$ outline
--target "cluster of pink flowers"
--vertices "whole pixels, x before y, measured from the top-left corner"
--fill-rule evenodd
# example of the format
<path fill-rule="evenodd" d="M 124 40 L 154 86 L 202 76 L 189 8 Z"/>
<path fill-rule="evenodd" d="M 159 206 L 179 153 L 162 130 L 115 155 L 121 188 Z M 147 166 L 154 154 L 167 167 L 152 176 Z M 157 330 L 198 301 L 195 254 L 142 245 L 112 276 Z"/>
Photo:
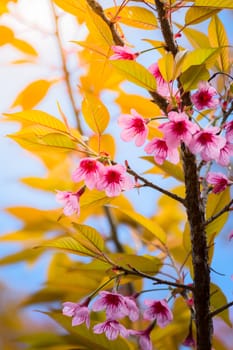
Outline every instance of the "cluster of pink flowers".
<path fill-rule="evenodd" d="M 149 325 L 148 329 L 142 330 L 137 330 L 127 329 L 118 321 L 127 316 L 128 316 L 131 321 L 136 321 L 139 317 L 139 309 L 136 303 L 134 296 L 124 296 L 116 292 L 101 291 L 99 294 L 99 298 L 94 302 L 91 309 L 87 308 L 90 302 L 90 298 L 87 298 L 83 303 L 77 303 L 67 302 L 63 303 L 63 314 L 72 318 L 72 326 L 80 325 L 80 324 L 85 323 L 88 329 L 90 326 L 90 314 L 91 310 L 95 312 L 105 310 L 106 314 L 106 319 L 104 322 L 97 324 L 93 327 L 93 332 L 97 334 L 105 333 L 106 337 L 110 340 L 115 340 L 120 335 L 123 337 L 128 337 L 132 335 L 138 336 L 141 349 L 146 350 L 152 350 L 152 344 L 150 338 L 150 333 L 154 326 L 155 321 L 159 327 L 164 327 L 172 321 L 173 317 L 172 313 L 168 305 L 166 300 L 145 300 L 145 304 L 149 307 L 144 312 L 143 319 L 153 321 L 153 326 Z"/>
<path fill-rule="evenodd" d="M 106 166 L 96 159 L 92 158 L 83 158 L 74 172 L 73 171 L 72 178 L 74 182 L 85 181 L 85 186 L 91 190 L 95 189 L 101 191 L 105 191 L 107 196 L 112 197 L 120 195 L 122 190 L 129 190 L 133 188 L 134 184 L 131 177 L 127 174 L 125 166 L 119 164 L 115 165 L 110 165 Z M 67 191 L 57 191 L 56 200 L 64 206 L 64 214 L 68 216 L 75 214 L 79 215 L 80 211 L 80 206 L 79 201 L 80 197 L 84 192 L 85 187 L 75 193 Z"/>

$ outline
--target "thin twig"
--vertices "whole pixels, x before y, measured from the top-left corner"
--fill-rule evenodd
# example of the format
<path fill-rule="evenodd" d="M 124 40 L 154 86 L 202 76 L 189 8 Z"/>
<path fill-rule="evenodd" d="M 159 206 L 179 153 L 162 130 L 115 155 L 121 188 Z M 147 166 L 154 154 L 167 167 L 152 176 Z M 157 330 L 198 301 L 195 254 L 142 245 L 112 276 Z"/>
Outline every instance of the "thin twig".
<path fill-rule="evenodd" d="M 79 110 L 77 109 L 71 85 L 70 76 L 67 66 L 66 62 L 66 58 L 64 52 L 62 42 L 59 31 L 59 27 L 58 22 L 59 18 L 56 13 L 55 7 L 53 1 L 50 1 L 52 13 L 54 18 L 55 28 L 55 36 L 57 39 L 57 44 L 60 54 L 62 69 L 64 73 L 65 82 L 68 93 L 68 94 L 73 111 L 76 119 L 77 127 L 77 128 L 81 134 L 82 130 L 79 117 Z"/>
<path fill-rule="evenodd" d="M 137 179 L 142 181 L 143 182 L 145 186 L 152 188 L 160 192 L 177 201 L 181 203 L 185 206 L 185 199 L 180 197 L 177 195 L 168 191 L 167 190 L 160 187 L 149 181 L 134 171 L 134 169 L 133 171 L 129 165 L 127 167 L 127 172 L 132 175 Z"/>
<path fill-rule="evenodd" d="M 210 315 L 212 318 L 218 314 L 231 307 L 232 305 L 233 307 L 233 301 L 231 302 L 227 304 L 226 304 L 223 306 L 210 313 Z"/>
<path fill-rule="evenodd" d="M 230 210 L 231 205 L 233 205 L 233 198 L 224 208 L 214 215 L 210 217 L 210 218 L 205 221 L 204 225 L 206 226 L 215 220 L 219 217 L 226 212 Z"/>
<path fill-rule="evenodd" d="M 117 251 L 117 252 L 124 253 L 124 249 L 121 243 L 118 238 L 118 235 L 116 227 L 116 222 L 115 224 L 114 220 L 110 207 L 106 206 L 104 206 L 104 210 L 109 224 L 111 229 L 111 239 L 114 243 L 116 247 Z"/>

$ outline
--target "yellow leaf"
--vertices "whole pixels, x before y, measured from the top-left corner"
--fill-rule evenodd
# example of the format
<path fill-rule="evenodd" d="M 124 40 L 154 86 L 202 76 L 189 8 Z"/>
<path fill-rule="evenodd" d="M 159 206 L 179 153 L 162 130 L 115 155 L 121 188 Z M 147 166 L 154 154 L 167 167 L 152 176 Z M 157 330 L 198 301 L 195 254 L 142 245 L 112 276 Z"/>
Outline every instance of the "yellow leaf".
<path fill-rule="evenodd" d="M 192 28 L 186 28 L 182 31 L 191 44 L 195 49 L 202 48 L 207 48 L 210 46 L 209 43 L 209 39 L 207 35 L 205 34 L 204 33 Z"/>
<path fill-rule="evenodd" d="M 197 24 L 204 21 L 210 17 L 216 14 L 219 10 L 210 7 L 210 1 L 208 1 L 208 5 L 207 8 L 202 8 L 192 7 L 186 12 L 185 19 L 185 26 L 196 24 Z M 195 1 L 195 5 L 196 7 L 196 3 Z"/>
<path fill-rule="evenodd" d="M 142 115 L 147 118 L 150 118 L 155 116 L 159 116 L 161 115 L 161 111 L 159 107 L 149 99 L 139 95 L 133 94 L 127 94 L 123 92 L 122 91 L 116 99 L 116 103 L 118 104 L 121 109 L 122 113 L 129 113 L 132 108 L 132 105 L 135 110 Z"/>
<path fill-rule="evenodd" d="M 211 2 L 208 0 L 196 0 L 195 2 L 195 6 L 205 7 L 210 8 L 216 8 L 225 9 L 225 8 L 229 9 L 233 9 L 233 4 L 232 0 L 211 0 Z"/>
<path fill-rule="evenodd" d="M 218 66 L 219 70 L 224 72 L 228 72 L 230 67 L 230 61 L 229 48 L 229 44 L 226 32 L 224 26 L 220 20 L 217 15 L 213 17 L 212 18 L 208 27 L 209 37 L 210 43 L 212 47 L 219 47 L 221 48 L 219 56 L 217 60 L 218 62 Z"/>
<path fill-rule="evenodd" d="M 162 244 L 165 243 L 166 239 L 166 234 L 162 228 L 154 221 L 150 219 L 149 219 L 142 215 L 134 211 L 128 210 L 123 209 L 125 208 L 120 208 L 118 207 L 117 209 L 126 215 L 131 219 L 144 228 L 154 235 L 156 239 L 158 239 Z"/>
<path fill-rule="evenodd" d="M 101 135 L 107 127 L 110 119 L 109 113 L 107 109 L 100 99 L 92 94 L 88 93 L 86 93 L 84 99 L 82 103 L 82 113 L 86 122 L 91 129 L 91 130 L 95 132 L 96 134 Z"/>
<path fill-rule="evenodd" d="M 80 12 L 84 14 L 86 9 L 86 0 L 53 0 L 54 3 L 65 11 L 75 16 L 79 17 Z"/>
<path fill-rule="evenodd" d="M 175 63 L 174 62 L 174 58 L 171 52 L 167 52 L 163 57 L 158 60 L 158 63 L 159 69 L 163 77 L 166 82 L 170 82 L 173 78 L 174 74 L 174 67 Z"/>
<path fill-rule="evenodd" d="M 216 285 L 212 283 L 211 282 L 210 288 L 211 300 L 210 298 L 211 311 L 213 311 L 227 304 L 227 299 L 226 297 L 220 288 Z M 232 324 L 229 315 L 229 308 L 226 309 L 217 315 L 224 320 L 231 328 L 232 326 Z"/>
<path fill-rule="evenodd" d="M 14 38 L 11 43 L 14 47 L 21 51 L 22 51 L 27 54 L 36 56 L 38 55 L 36 51 L 30 44 L 23 40 Z"/>
<path fill-rule="evenodd" d="M 209 73 L 205 66 L 201 65 L 194 65 L 190 67 L 185 71 L 185 72 L 181 74 L 180 78 L 184 91 L 188 91 L 197 88 L 198 84 L 201 80 L 204 80 L 205 81 L 209 79 Z"/>
<path fill-rule="evenodd" d="M 102 135 L 94 135 L 89 138 L 88 145 L 89 145 L 91 149 L 100 154 L 101 153 L 109 154 L 112 159 L 114 159 L 116 147 L 115 145 L 115 141 L 112 135 L 110 134 L 106 134 Z"/>
<path fill-rule="evenodd" d="M 80 203 L 81 211 L 84 209 L 87 209 L 101 207 L 106 204 L 110 203 L 113 198 L 107 197 L 105 193 L 106 192 L 102 192 L 95 190 L 89 191 L 91 190 L 86 189 L 84 194 L 82 195 L 80 199 Z"/>
<path fill-rule="evenodd" d="M 48 91 L 48 90 L 55 81 L 39 80 L 30 84 L 22 91 L 20 93 L 17 97 L 13 103 L 11 107 L 21 106 L 24 109 L 31 109 L 39 103 L 46 95 Z"/>
<path fill-rule="evenodd" d="M 208 197 L 206 211 L 206 218 L 207 220 L 211 217 L 216 214 L 227 205 L 230 201 L 230 189 L 228 188 L 222 192 L 218 194 L 210 193 Z M 206 227 L 206 231 L 208 235 L 215 233 L 217 235 L 219 234 L 227 221 L 229 214 L 230 213 L 226 212 L 212 222 Z"/>
<path fill-rule="evenodd" d="M 144 8 L 135 6 L 125 6 L 119 11 L 119 7 L 115 7 L 109 8 L 105 10 L 106 15 L 110 18 L 110 20 L 115 17 L 116 13 L 117 14 L 118 22 L 134 27 L 146 30 L 150 30 L 155 29 L 158 27 L 156 18 L 152 12 Z"/>
<path fill-rule="evenodd" d="M 199 48 L 187 53 L 187 54 L 184 59 L 184 61 L 182 67 L 182 72 L 186 71 L 186 70 L 192 66 L 204 65 L 208 65 L 208 66 L 213 63 L 214 64 L 216 56 L 219 50 L 218 48 Z"/>
<path fill-rule="evenodd" d="M 2 46 L 8 43 L 11 43 L 12 42 L 14 38 L 14 34 L 13 31 L 9 28 L 5 26 L 2 26 L 1 24 L 0 29 L 0 46 Z"/>
<path fill-rule="evenodd" d="M 77 233 L 72 235 L 77 241 L 83 244 L 84 240 L 80 240 L 80 236 L 82 236 L 87 242 L 88 240 L 89 245 L 92 247 L 93 251 L 96 250 L 96 252 L 102 252 L 104 249 L 104 241 L 102 237 L 98 231 L 94 228 L 90 226 L 73 223 L 74 228 L 77 230 Z"/>
<path fill-rule="evenodd" d="M 55 131 L 67 132 L 67 129 L 65 125 L 60 120 L 49 114 L 45 112 L 37 110 L 32 110 L 30 111 L 25 111 L 16 113 L 8 114 L 4 114 L 5 118 L 6 116 L 9 121 L 14 121 L 22 123 L 24 125 L 39 125 L 44 126 L 51 129 Z"/>
<path fill-rule="evenodd" d="M 113 60 L 115 61 L 111 61 L 111 64 L 121 73 L 124 78 L 150 91 L 155 91 L 156 89 L 156 82 L 155 78 L 145 67 L 138 63 L 134 61 L 130 60 Z"/>
<path fill-rule="evenodd" d="M 89 30 L 92 37 L 93 37 L 94 41 L 98 43 L 102 46 L 106 46 L 110 48 L 114 43 L 114 42 L 111 31 L 109 27 L 105 21 L 91 9 L 88 6 L 86 16 L 86 24 Z"/>
<path fill-rule="evenodd" d="M 149 161 L 154 165 L 155 165 L 153 168 L 145 172 L 145 173 L 154 174 L 160 174 L 159 169 L 161 169 L 165 177 L 171 176 L 178 180 L 179 181 L 184 182 L 184 176 L 181 164 L 176 165 L 171 163 L 167 161 L 164 161 L 164 163 L 160 165 L 160 164 L 155 163 L 154 158 L 151 156 L 143 156 L 142 159 Z"/>

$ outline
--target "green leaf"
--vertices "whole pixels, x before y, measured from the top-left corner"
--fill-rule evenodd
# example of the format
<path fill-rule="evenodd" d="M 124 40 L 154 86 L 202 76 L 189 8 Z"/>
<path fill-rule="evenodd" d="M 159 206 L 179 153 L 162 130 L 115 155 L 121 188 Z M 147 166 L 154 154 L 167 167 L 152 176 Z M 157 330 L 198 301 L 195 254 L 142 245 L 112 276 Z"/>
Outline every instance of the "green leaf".
<path fill-rule="evenodd" d="M 196 0 L 195 2 L 195 6 L 205 7 L 210 8 L 229 9 L 233 9 L 233 4 L 232 0 L 210 0 L 212 1 L 206 0 Z"/>
<path fill-rule="evenodd" d="M 165 243 L 166 239 L 166 234 L 164 230 L 154 221 L 150 219 L 149 219 L 142 215 L 132 210 L 126 210 L 123 208 L 121 208 L 117 207 L 117 209 L 126 215 L 139 225 L 143 227 L 155 236 L 162 244 Z"/>
<path fill-rule="evenodd" d="M 216 55 L 219 51 L 219 48 L 200 48 L 192 51 L 186 54 L 182 67 L 182 72 L 184 72 L 188 69 L 193 66 L 206 65 L 210 65 L 215 62 Z"/>
<path fill-rule="evenodd" d="M 184 182 L 184 176 L 182 168 L 180 164 L 175 165 L 165 160 L 163 164 L 159 164 L 155 163 L 154 158 L 155 157 L 149 156 L 144 156 L 140 158 L 148 161 L 154 165 L 154 167 L 146 171 L 145 173 L 153 173 L 157 174 L 158 172 L 157 168 L 162 169 L 165 177 L 170 176 L 171 176 L 178 180 L 179 181 Z"/>
<path fill-rule="evenodd" d="M 162 267 L 163 264 L 162 264 L 161 260 L 155 257 L 151 258 L 149 258 L 145 256 L 141 256 L 130 254 L 112 253 L 107 255 L 116 265 L 123 267 L 127 269 L 135 268 L 137 270 L 144 273 L 153 275 L 157 273 Z"/>
<path fill-rule="evenodd" d="M 85 120 L 88 125 L 95 133 L 100 135 L 104 132 L 108 125 L 110 118 L 108 110 L 98 97 L 88 93 L 86 93 L 84 99 L 82 103 L 82 112 Z"/>
<path fill-rule="evenodd" d="M 138 63 L 134 61 L 130 60 L 115 60 L 111 61 L 111 63 L 122 75 L 125 78 L 139 86 L 140 86 L 150 91 L 155 91 L 156 89 L 156 82 L 155 78 L 145 67 Z"/>
<path fill-rule="evenodd" d="M 216 285 L 212 283 L 211 282 L 210 289 L 211 298 L 210 303 L 211 307 L 211 311 L 214 311 L 219 308 L 227 304 L 227 299 L 226 297 L 220 288 Z M 219 317 L 224 321 L 231 327 L 232 327 L 232 325 L 229 314 L 229 308 L 225 310 L 218 314 L 218 318 Z"/>
<path fill-rule="evenodd" d="M 76 240 L 90 249 L 94 252 L 98 253 L 97 254 L 102 252 L 104 248 L 104 241 L 102 237 L 98 231 L 92 227 L 91 226 L 73 223 L 74 228 L 77 230 L 78 234 L 74 234 L 73 236 Z M 81 234 L 82 238 L 80 236 Z"/>
<path fill-rule="evenodd" d="M 74 237 L 68 236 L 66 237 L 61 237 L 57 239 L 47 242 L 41 245 L 37 246 L 37 248 L 43 248 L 43 247 L 59 249 L 68 253 L 93 257 L 97 256 L 94 253 L 85 247 L 80 243 Z"/>
<path fill-rule="evenodd" d="M 194 65 L 189 68 L 183 73 L 181 74 L 180 79 L 184 91 L 189 91 L 197 88 L 198 84 L 201 80 L 206 81 L 209 79 L 209 73 L 207 69 L 205 66 L 199 65 L 198 66 Z"/>

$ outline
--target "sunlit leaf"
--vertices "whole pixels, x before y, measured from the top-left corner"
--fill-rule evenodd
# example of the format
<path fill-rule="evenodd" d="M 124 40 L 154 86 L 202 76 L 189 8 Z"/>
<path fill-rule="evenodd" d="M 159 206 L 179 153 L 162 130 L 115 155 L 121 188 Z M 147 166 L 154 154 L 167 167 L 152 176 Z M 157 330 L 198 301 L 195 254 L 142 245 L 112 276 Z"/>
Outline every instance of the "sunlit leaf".
<path fill-rule="evenodd" d="M 148 30 L 156 29 L 158 25 L 157 24 L 157 20 L 153 13 L 147 9 L 145 8 L 134 6 L 125 6 L 118 12 L 119 11 L 119 7 L 115 7 L 109 8 L 105 10 L 106 15 L 110 18 L 110 20 L 115 17 L 116 13 L 117 14 L 118 22 L 137 28 Z"/>
<path fill-rule="evenodd" d="M 120 208 L 118 207 L 117 209 L 126 215 L 140 226 L 141 226 L 147 230 L 155 236 L 161 243 L 165 243 L 166 239 L 166 234 L 160 226 L 154 221 L 134 211 L 126 210 L 124 208 Z"/>
<path fill-rule="evenodd" d="M 99 135 L 102 134 L 108 125 L 110 117 L 107 109 L 100 99 L 95 96 L 91 94 L 86 93 L 84 99 L 82 103 L 82 112 L 85 120 L 88 125 L 95 133 Z"/>
<path fill-rule="evenodd" d="M 230 202 L 230 189 L 228 188 L 222 192 L 218 194 L 210 193 L 208 196 L 206 211 L 206 218 L 207 220 L 218 213 L 221 210 Z M 229 212 L 225 212 L 215 220 L 206 226 L 207 235 L 215 233 L 217 235 L 219 234 L 227 221 L 229 214 Z"/>
<path fill-rule="evenodd" d="M 208 48 L 210 45 L 208 36 L 202 32 L 192 28 L 186 28 L 182 31 L 191 44 L 195 49 L 202 48 Z"/>
<path fill-rule="evenodd" d="M 135 110 L 139 113 L 146 117 L 160 116 L 161 115 L 161 111 L 159 107 L 154 103 L 147 98 L 144 97 L 139 95 L 133 94 L 126 94 L 122 92 L 116 99 L 116 103 L 118 104 L 121 109 L 123 113 L 129 113 L 132 108 L 132 104 Z"/>
<path fill-rule="evenodd" d="M 216 285 L 212 283 L 210 285 L 211 300 L 210 298 L 211 311 L 214 311 L 219 308 L 227 304 L 227 299 L 222 290 Z M 218 318 L 219 317 L 223 320 L 231 327 L 232 325 L 229 315 L 229 308 L 225 310 L 218 314 Z"/>
<path fill-rule="evenodd" d="M 212 47 L 221 47 L 221 48 L 218 59 L 218 66 L 221 71 L 226 72 L 229 70 L 230 61 L 229 52 L 229 44 L 226 32 L 223 24 L 220 20 L 217 15 L 213 16 L 210 22 L 208 29 L 210 43 Z"/>
<path fill-rule="evenodd" d="M 158 60 L 158 63 L 159 69 L 163 77 L 166 82 L 171 82 L 169 81 L 173 80 L 174 70 L 174 58 L 171 52 L 167 52 L 163 57 Z"/>
<path fill-rule="evenodd" d="M 123 77 L 131 82 L 135 83 L 135 84 L 144 88 L 150 91 L 155 91 L 156 89 L 156 82 L 155 78 L 145 67 L 138 63 L 134 61 L 128 60 L 113 60 L 115 61 L 111 61 L 111 63 L 123 76 Z"/>
<path fill-rule="evenodd" d="M 86 1 L 84 0 L 53 0 L 54 3 L 65 11 L 73 15 L 78 17 L 80 14 L 80 12 L 84 14 L 86 9 Z"/>
<path fill-rule="evenodd" d="M 209 65 L 214 64 L 216 55 L 219 51 L 219 49 L 215 48 L 198 48 L 200 49 L 196 49 L 188 53 L 187 54 L 184 59 L 184 61 L 182 67 L 182 72 L 184 72 L 189 68 L 192 66 L 205 65 Z"/>
<path fill-rule="evenodd" d="M 21 51 L 26 54 L 36 56 L 38 55 L 36 51 L 33 47 L 33 46 L 29 44 L 29 43 L 25 41 L 20 39 L 14 38 L 11 43 L 15 48 Z"/>
<path fill-rule="evenodd" d="M 93 150 L 100 154 L 106 154 L 110 155 L 111 158 L 114 159 L 116 150 L 115 140 L 111 134 L 104 134 L 102 135 L 93 135 L 89 138 L 88 143 L 88 144 L 92 150 Z"/>
<path fill-rule="evenodd" d="M 73 237 L 79 241 L 79 242 L 84 244 L 84 241 L 88 242 L 88 246 L 92 248 L 89 249 L 92 249 L 98 253 L 98 252 L 102 252 L 104 248 L 104 241 L 102 237 L 98 231 L 94 228 L 90 226 L 73 223 L 74 228 L 77 230 L 77 234 L 73 235 Z M 81 236 L 85 238 L 85 240 L 79 238 Z"/>
<path fill-rule="evenodd" d="M 0 46 L 3 46 L 4 45 L 12 42 L 14 38 L 14 34 L 12 30 L 9 28 L 5 26 L 1 25 L 0 28 Z"/>
<path fill-rule="evenodd" d="M 232 0 L 211 0 L 211 2 L 207 0 L 195 0 L 195 6 L 205 7 L 210 8 L 218 8 L 223 9 L 227 8 L 229 9 L 233 9 L 233 5 Z"/>
<path fill-rule="evenodd" d="M 189 68 L 180 76 L 180 80 L 182 84 L 184 91 L 187 91 L 198 88 L 197 87 L 199 82 L 201 81 L 205 81 L 209 79 L 209 73 L 206 67 L 202 65 L 197 65 L 199 66 L 194 65 Z"/>
<path fill-rule="evenodd" d="M 185 24 L 186 26 L 190 25 L 197 24 L 204 21 L 210 17 L 216 14 L 219 10 L 210 7 L 210 3 L 209 2 L 207 8 L 202 8 L 192 7 L 186 12 L 185 19 Z M 195 6 L 197 5 L 195 1 Z"/>
<path fill-rule="evenodd" d="M 46 95 L 49 89 L 56 81 L 40 80 L 39 80 L 30 84 L 23 90 L 20 93 L 15 100 L 12 105 L 12 108 L 17 106 L 21 106 L 23 109 L 28 110 L 26 109 L 31 109 L 37 105 Z"/>
<path fill-rule="evenodd" d="M 178 180 L 179 181 L 184 182 L 184 175 L 183 170 L 180 164 L 176 165 L 171 163 L 165 160 L 163 164 L 159 164 L 155 163 L 154 158 L 155 157 L 149 156 L 144 156 L 140 158 L 148 161 L 154 165 L 155 166 L 151 169 L 146 171 L 145 173 L 152 173 L 157 174 L 155 173 L 160 173 L 159 170 L 160 169 L 162 170 L 165 177 L 170 176 L 171 176 Z"/>

